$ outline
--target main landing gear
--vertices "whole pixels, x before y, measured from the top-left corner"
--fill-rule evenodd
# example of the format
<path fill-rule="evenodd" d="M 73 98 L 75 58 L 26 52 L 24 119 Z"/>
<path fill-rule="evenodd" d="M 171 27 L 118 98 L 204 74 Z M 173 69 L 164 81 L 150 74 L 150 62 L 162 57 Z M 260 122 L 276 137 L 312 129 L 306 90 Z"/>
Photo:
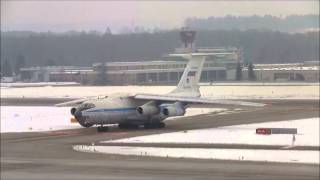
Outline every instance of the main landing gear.
<path fill-rule="evenodd" d="M 165 127 L 165 123 L 161 122 L 154 122 L 150 123 L 151 122 L 143 124 L 144 128 L 147 129 L 154 129 L 163 128 Z M 138 129 L 139 127 L 139 125 L 137 124 L 125 123 L 121 123 L 117 126 L 121 129 Z M 108 126 L 106 126 L 100 125 L 102 126 L 98 126 L 97 129 L 98 132 L 104 132 L 108 131 Z"/>
<path fill-rule="evenodd" d="M 97 129 L 98 132 L 107 132 L 108 130 L 108 126 L 106 126 L 100 125 L 102 126 L 98 126 Z"/>
<path fill-rule="evenodd" d="M 151 129 L 164 128 L 165 127 L 165 123 L 163 122 L 158 122 L 156 123 L 145 123 L 144 126 L 146 129 Z"/>
<path fill-rule="evenodd" d="M 152 129 L 163 128 L 165 127 L 165 123 L 161 122 L 154 122 L 150 123 L 151 122 L 143 124 L 144 128 L 147 129 Z M 121 129 L 138 129 L 139 127 L 139 125 L 138 124 L 122 123 L 121 123 L 117 126 Z"/>
<path fill-rule="evenodd" d="M 121 129 L 138 129 L 139 127 L 139 125 L 135 124 L 125 123 L 121 123 L 117 126 Z"/>

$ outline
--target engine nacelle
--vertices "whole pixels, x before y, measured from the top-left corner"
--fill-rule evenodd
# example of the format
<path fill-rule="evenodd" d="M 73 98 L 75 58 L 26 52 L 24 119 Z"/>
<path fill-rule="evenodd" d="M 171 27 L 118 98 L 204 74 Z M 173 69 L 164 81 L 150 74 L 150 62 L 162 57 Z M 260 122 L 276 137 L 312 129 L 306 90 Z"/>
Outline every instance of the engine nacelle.
<path fill-rule="evenodd" d="M 77 110 L 74 106 L 73 109 L 72 107 L 70 111 L 73 116 L 76 112 Z"/>
<path fill-rule="evenodd" d="M 146 115 L 146 116 L 158 114 L 160 111 L 159 107 L 153 104 L 150 104 L 148 103 L 142 106 L 137 107 L 136 112 L 137 110 L 138 114 L 142 115 Z"/>
<path fill-rule="evenodd" d="M 170 117 L 175 116 L 181 116 L 185 114 L 185 109 L 181 103 L 177 102 L 173 104 L 168 106 L 164 107 L 162 111 L 163 115 Z"/>
<path fill-rule="evenodd" d="M 93 108 L 96 106 L 92 103 L 84 103 L 82 104 L 77 107 L 70 108 L 72 109 L 70 111 L 72 115 L 74 115 L 78 112 L 80 112 L 87 109 Z"/>

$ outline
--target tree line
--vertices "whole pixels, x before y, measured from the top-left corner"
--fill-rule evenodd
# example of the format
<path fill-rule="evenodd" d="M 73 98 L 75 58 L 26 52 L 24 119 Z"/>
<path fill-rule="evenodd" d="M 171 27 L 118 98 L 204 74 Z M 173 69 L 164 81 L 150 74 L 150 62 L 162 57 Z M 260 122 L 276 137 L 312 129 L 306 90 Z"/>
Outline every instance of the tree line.
<path fill-rule="evenodd" d="M 179 30 L 170 30 L 170 31 L 134 33 L 126 34 L 117 34 L 107 33 L 101 34 L 84 32 L 75 34 L 33 33 L 23 36 L 14 36 L 9 32 L 1 32 L 1 71 L 3 72 L 5 68 L 3 68 L 5 61 L 12 66 L 36 66 L 61 65 L 90 66 L 94 63 L 99 62 L 122 61 L 142 61 L 159 60 L 164 55 L 174 51 L 174 48 L 181 46 L 179 35 Z M 291 63 L 314 60 L 319 60 L 319 32 L 295 33 L 289 33 L 274 31 L 248 30 L 244 31 L 236 30 L 199 30 L 197 33 L 195 43 L 197 47 L 237 47 L 242 49 L 244 61 L 256 63 Z"/>
<path fill-rule="evenodd" d="M 289 32 L 299 32 L 303 31 L 307 29 L 319 29 L 319 15 L 313 14 L 307 15 L 292 15 L 284 17 L 280 17 L 268 15 L 260 16 L 256 15 L 250 16 L 235 16 L 229 15 L 222 17 L 195 18 L 187 18 L 185 21 L 185 26 L 196 29 L 213 30 L 228 30 L 237 29 L 241 30 L 258 29 L 263 29 L 276 31 Z"/>

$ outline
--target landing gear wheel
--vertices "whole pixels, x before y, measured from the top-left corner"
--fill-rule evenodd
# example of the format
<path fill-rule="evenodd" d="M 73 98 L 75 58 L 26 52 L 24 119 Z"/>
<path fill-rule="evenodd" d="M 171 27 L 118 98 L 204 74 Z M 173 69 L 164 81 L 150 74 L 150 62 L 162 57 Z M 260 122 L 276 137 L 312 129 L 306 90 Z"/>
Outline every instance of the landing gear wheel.
<path fill-rule="evenodd" d="M 157 123 L 145 123 L 144 126 L 146 129 L 150 129 L 163 128 L 165 127 L 165 123 L 161 122 Z"/>
<path fill-rule="evenodd" d="M 135 129 L 139 128 L 139 125 L 126 123 L 121 123 L 117 126 L 121 129 Z"/>
<path fill-rule="evenodd" d="M 163 128 L 167 125 L 163 122 L 160 122 L 158 125 L 158 128 Z"/>
<path fill-rule="evenodd" d="M 98 126 L 97 129 L 98 132 L 104 132 L 108 131 L 108 127 L 106 126 Z"/>
<path fill-rule="evenodd" d="M 154 129 L 155 128 L 154 123 L 145 123 L 144 126 L 145 129 Z"/>
<path fill-rule="evenodd" d="M 145 129 L 149 129 L 150 128 L 150 124 L 149 123 L 145 123 L 144 126 Z"/>
<path fill-rule="evenodd" d="M 120 129 L 124 129 L 125 128 L 125 124 L 120 123 L 119 125 L 118 123 L 118 128 Z"/>

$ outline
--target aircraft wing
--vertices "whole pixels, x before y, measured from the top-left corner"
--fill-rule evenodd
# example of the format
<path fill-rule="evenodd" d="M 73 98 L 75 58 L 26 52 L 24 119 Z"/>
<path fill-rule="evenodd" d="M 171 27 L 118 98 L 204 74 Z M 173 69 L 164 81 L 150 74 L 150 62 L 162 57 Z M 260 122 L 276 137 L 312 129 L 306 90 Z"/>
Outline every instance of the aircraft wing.
<path fill-rule="evenodd" d="M 179 96 L 163 95 L 143 94 L 137 94 L 133 96 L 134 99 L 151 100 L 157 101 L 176 102 L 192 103 L 197 104 L 206 104 L 227 105 L 231 105 L 248 106 L 261 107 L 265 106 L 265 104 L 252 102 L 238 101 L 231 100 L 215 99 L 206 98 L 198 97 L 185 97 Z"/>
<path fill-rule="evenodd" d="M 81 98 L 83 99 L 78 99 L 74 100 L 61 103 L 57 104 L 55 104 L 55 106 L 60 107 L 67 107 L 76 106 L 80 104 L 85 101 L 90 100 L 88 99 L 93 99 L 91 98 Z"/>

